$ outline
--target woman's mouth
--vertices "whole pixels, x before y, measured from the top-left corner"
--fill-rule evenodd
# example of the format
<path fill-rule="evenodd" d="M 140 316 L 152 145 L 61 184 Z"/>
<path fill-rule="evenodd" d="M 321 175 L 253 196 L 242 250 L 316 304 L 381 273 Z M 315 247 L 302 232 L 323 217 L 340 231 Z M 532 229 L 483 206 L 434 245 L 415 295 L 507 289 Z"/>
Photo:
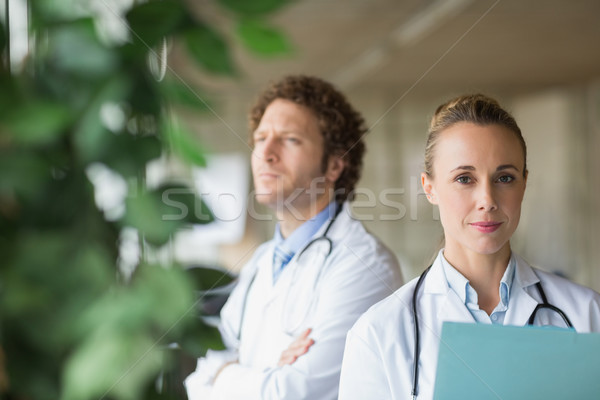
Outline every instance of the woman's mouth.
<path fill-rule="evenodd" d="M 501 222 L 485 221 L 480 222 L 469 223 L 472 226 L 480 232 L 485 233 L 491 233 L 497 230 L 502 224 Z"/>

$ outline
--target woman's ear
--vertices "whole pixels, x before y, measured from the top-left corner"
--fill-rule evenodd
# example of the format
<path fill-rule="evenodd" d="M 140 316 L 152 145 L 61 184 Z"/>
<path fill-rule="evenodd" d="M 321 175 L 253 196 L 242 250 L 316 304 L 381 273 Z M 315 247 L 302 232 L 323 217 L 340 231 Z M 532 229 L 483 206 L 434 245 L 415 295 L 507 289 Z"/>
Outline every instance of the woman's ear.
<path fill-rule="evenodd" d="M 422 186 L 427 198 L 430 203 L 436 205 L 438 204 L 436 196 L 432 178 L 428 176 L 424 171 L 422 174 L 421 172 L 421 180 Z"/>
<path fill-rule="evenodd" d="M 329 158 L 327 166 L 327 170 L 325 172 L 325 177 L 329 182 L 334 183 L 338 180 L 342 173 L 345 167 L 345 163 L 341 156 L 332 155 Z"/>

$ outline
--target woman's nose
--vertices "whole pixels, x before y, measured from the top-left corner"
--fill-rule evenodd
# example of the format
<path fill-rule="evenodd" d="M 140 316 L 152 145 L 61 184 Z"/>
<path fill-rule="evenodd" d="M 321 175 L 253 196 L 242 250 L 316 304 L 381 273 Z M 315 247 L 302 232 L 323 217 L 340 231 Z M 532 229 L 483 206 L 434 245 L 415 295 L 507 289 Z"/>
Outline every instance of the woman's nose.
<path fill-rule="evenodd" d="M 493 184 L 488 183 L 481 186 L 478 192 L 477 207 L 479 210 L 488 212 L 497 209 L 497 204 L 495 196 Z"/>

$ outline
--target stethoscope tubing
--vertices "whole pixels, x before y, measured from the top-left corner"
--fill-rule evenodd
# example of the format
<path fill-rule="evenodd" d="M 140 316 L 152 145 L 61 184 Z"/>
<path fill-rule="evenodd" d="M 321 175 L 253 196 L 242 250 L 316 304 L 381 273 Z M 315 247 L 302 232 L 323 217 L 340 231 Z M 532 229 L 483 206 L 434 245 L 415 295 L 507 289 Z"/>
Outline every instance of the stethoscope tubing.
<path fill-rule="evenodd" d="M 417 396 L 418 376 L 418 361 L 420 350 L 420 334 L 417 313 L 417 301 L 418 291 L 431 267 L 430 265 L 421 275 L 418 280 L 414 291 L 413 292 L 412 304 L 413 312 L 415 342 L 414 345 L 414 354 L 413 377 L 413 387 L 411 393 L 412 399 L 415 400 Z"/>
<path fill-rule="evenodd" d="M 330 229 L 336 220 L 342 210 L 343 206 L 338 204 L 334 215 L 329 222 L 323 233 L 319 236 L 309 241 L 298 254 L 297 259 L 301 257 L 308 248 L 319 241 L 324 240 L 328 243 L 328 250 L 325 255 L 325 260 L 331 254 L 333 247 L 333 242 L 327 235 Z M 258 268 L 254 273 L 247 287 L 244 298 L 237 337 L 238 342 L 241 338 L 241 333 L 243 324 L 245 319 L 248 297 L 258 273 Z M 321 265 L 315 285 L 319 282 L 321 273 L 323 269 Z"/>
<path fill-rule="evenodd" d="M 419 371 L 420 335 L 418 320 L 417 299 L 419 290 L 425 278 L 432 266 L 430 265 L 420 276 L 414 288 L 412 299 L 412 305 L 414 329 L 415 338 L 414 342 L 413 371 L 413 386 L 411 392 L 411 399 L 416 400 L 417 396 Z M 535 285 L 542 299 L 542 303 L 538 303 L 531 315 L 528 321 L 527 325 L 533 325 L 538 310 L 545 308 L 552 310 L 561 316 L 568 328 L 573 328 L 573 325 L 565 313 L 559 308 L 549 303 L 548 303 L 546 295 L 539 280 Z"/>
<path fill-rule="evenodd" d="M 571 322 L 565 313 L 559 308 L 553 305 L 548 302 L 544 291 L 539 281 L 535 283 L 539 293 L 542 298 L 542 303 L 538 303 L 531 315 L 528 321 L 528 325 L 533 325 L 537 312 L 541 309 L 546 308 L 551 310 L 559 314 L 565 323 L 569 328 L 574 328 Z"/>

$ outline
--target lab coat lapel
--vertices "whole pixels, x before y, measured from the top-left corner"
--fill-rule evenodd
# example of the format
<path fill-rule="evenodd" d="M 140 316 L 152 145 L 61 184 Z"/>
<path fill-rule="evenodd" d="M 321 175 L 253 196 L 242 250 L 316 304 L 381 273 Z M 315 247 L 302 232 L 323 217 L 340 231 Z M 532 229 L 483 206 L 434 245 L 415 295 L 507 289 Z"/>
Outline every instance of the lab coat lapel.
<path fill-rule="evenodd" d="M 273 278 L 273 259 L 274 243 L 260 258 L 257 263 L 258 265 L 256 281 L 256 287 L 265 292 L 261 297 L 265 299 L 265 305 L 272 301 L 282 289 L 282 285 L 276 283 L 281 283 L 285 270 L 284 270 L 277 281 L 274 285 Z M 286 268 L 286 269 L 291 266 L 291 261 Z"/>
<path fill-rule="evenodd" d="M 429 272 L 426 278 L 424 286 L 424 294 L 436 296 L 441 296 L 437 314 L 437 318 L 442 321 L 465 322 L 475 322 L 474 318 L 458 295 L 449 287 L 444 273 L 440 254 L 436 259 Z"/>
<path fill-rule="evenodd" d="M 515 255 L 516 265 L 515 275 L 511 290 L 508 310 L 505 319 L 505 325 L 514 325 L 521 326 L 526 325 L 530 316 L 539 302 L 529 294 L 529 290 L 539 279 L 530 265 L 517 255 Z M 424 293 L 431 295 L 443 296 L 440 301 L 437 316 L 441 321 L 471 322 L 475 322 L 474 318 L 458 295 L 452 290 L 448 286 L 439 254 L 429 272 L 424 284 Z"/>
<path fill-rule="evenodd" d="M 511 289 L 509 305 L 506 315 L 504 324 L 522 326 L 527 324 L 528 320 L 538 303 L 528 292 L 529 288 L 540 280 L 539 279 L 530 265 L 515 254 L 516 263 L 516 267 L 514 280 Z"/>
<path fill-rule="evenodd" d="M 280 274 L 276 282 L 273 281 L 273 252 L 274 246 L 272 246 L 259 261 L 259 274 L 256 280 L 260 279 L 260 286 L 261 290 L 265 290 L 266 305 L 279 298 L 282 298 L 284 291 L 289 291 L 292 277 L 298 279 L 303 278 L 294 273 L 294 270 L 300 267 L 297 261 L 297 254 L 293 257 Z"/>
<path fill-rule="evenodd" d="M 321 243 L 313 243 L 313 240 L 322 237 L 329 224 L 327 220 L 310 239 L 306 245 L 295 254 L 287 265 L 283 270 L 274 284 L 272 278 L 272 273 L 269 281 L 272 288 L 271 299 L 279 297 L 282 291 L 290 291 L 292 286 L 301 286 L 298 281 L 300 280 L 307 284 L 310 282 L 314 288 L 313 281 L 323 267 L 325 260 L 324 251 Z M 349 217 L 342 211 L 330 229 L 330 234 L 334 232 L 339 220 L 343 220 Z M 269 259 L 264 262 L 269 264 L 268 270 L 272 272 L 272 267 L 273 249 L 271 249 Z M 299 259 L 302 255 L 302 260 Z M 293 278 L 294 282 L 291 282 Z"/>
<path fill-rule="evenodd" d="M 266 300 L 265 306 L 279 298 L 296 297 L 299 295 L 297 292 L 289 293 L 293 289 L 292 286 L 299 290 L 304 287 L 309 288 L 313 288 L 316 286 L 315 282 L 326 261 L 326 249 L 323 248 L 323 243 L 316 243 L 312 244 L 303 252 L 304 248 L 298 251 L 283 270 L 279 276 L 276 282 L 273 282 L 273 260 L 274 242 L 258 261 L 258 271 L 257 280 L 260 279 L 260 288 L 269 292 L 264 296 Z M 349 203 L 344 203 L 343 208 L 332 225 L 327 236 L 333 240 L 339 236 L 347 234 L 342 227 L 347 227 L 350 222 L 351 217 Z M 309 243 L 314 239 L 322 237 L 330 222 L 325 222 L 312 237 Z M 302 260 L 299 259 L 302 253 Z M 285 290 L 289 292 L 284 294 Z"/>
<path fill-rule="evenodd" d="M 438 312 L 438 317 L 444 321 L 461 322 L 467 322 L 472 323 L 476 321 L 473 316 L 457 294 L 452 290 L 448 290 L 444 300 Z"/>

